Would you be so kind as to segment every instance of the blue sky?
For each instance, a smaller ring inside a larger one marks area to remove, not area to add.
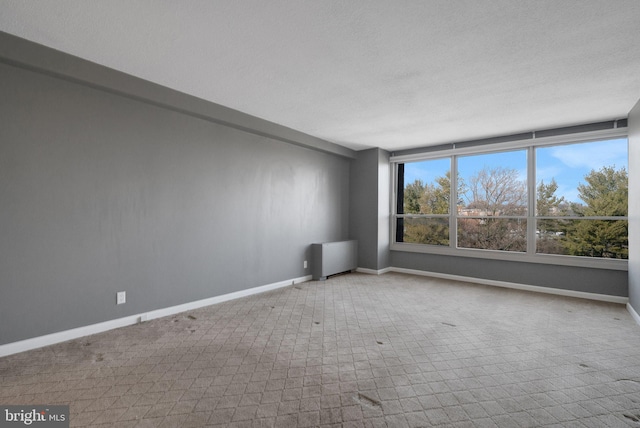
[[[592,170],[598,170],[605,166],[615,166],[617,170],[623,167],[628,171],[628,163],[627,142],[626,138],[606,141],[541,148],[537,150],[537,165],[536,178],[538,183],[542,180],[548,184],[554,177],[559,186],[557,194],[572,202],[581,202],[578,196],[577,185],[585,182],[584,177]]]
[[[557,196],[564,196],[567,201],[574,202],[581,202],[578,196],[577,185],[584,182],[584,177],[592,170],[598,170],[605,166],[615,166],[618,170],[622,167],[628,170],[627,139],[621,139],[612,140],[538,148],[536,153],[537,159],[536,181],[549,183],[553,177],[558,184]],[[500,166],[517,170],[522,180],[526,179],[526,151],[518,151],[497,153],[484,155],[462,156],[458,157],[458,168],[462,177],[466,180],[485,166],[492,168]],[[405,185],[420,179],[425,183],[430,182],[440,176],[444,176],[449,167],[449,158],[445,159],[407,163],[405,165]]]

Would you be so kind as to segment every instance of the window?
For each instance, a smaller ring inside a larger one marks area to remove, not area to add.
[[[527,152],[523,150],[467,156],[457,157],[458,168],[457,246],[461,248],[468,248],[522,252],[526,252],[527,204]]]
[[[446,158],[412,163],[404,165],[402,177],[406,183],[402,187],[403,196],[399,200],[398,212],[399,216],[398,229],[400,242],[448,246],[450,229],[449,217],[450,209],[450,159]]]
[[[392,249],[567,264],[588,265],[578,260],[591,260],[589,266],[611,267],[614,259],[628,259],[628,223],[627,219],[628,179],[627,139],[618,129],[609,133],[617,138],[588,138],[584,136],[543,138],[511,143],[451,149],[416,155],[391,157],[396,169],[395,235]]]
[[[626,219],[628,203],[628,163],[626,138],[605,141],[538,148],[536,152],[536,176],[537,182],[536,211],[537,217],[536,240],[536,253],[628,259],[628,223]]]

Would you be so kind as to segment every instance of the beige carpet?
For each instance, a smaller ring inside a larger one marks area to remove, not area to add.
[[[310,282],[0,359],[0,404],[70,404],[72,426],[157,427],[227,426],[232,427],[425,427],[429,426],[466,427],[640,427],[640,329],[623,306],[400,274],[373,275],[350,274],[319,282]]]

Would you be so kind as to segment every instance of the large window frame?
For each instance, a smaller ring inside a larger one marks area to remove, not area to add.
[[[394,156],[390,157],[392,174],[391,193],[391,224],[390,249],[394,251],[413,252],[501,260],[607,269],[612,270],[628,270],[628,261],[624,259],[617,259],[536,253],[536,222],[546,217],[537,217],[535,208],[537,191],[536,186],[536,148],[584,143],[623,138],[628,139],[627,128],[615,128],[605,130],[538,138],[534,136],[530,139],[466,147],[457,147],[453,144],[447,149],[428,152]],[[450,209],[448,215],[434,214],[402,214],[398,194],[398,171],[404,163],[449,158],[451,162],[450,172],[451,182],[451,189],[450,201],[455,201],[456,197],[458,170],[457,172],[458,157],[463,156],[506,152],[516,150],[527,150],[527,198],[528,206],[526,216],[521,216],[526,222],[526,240],[527,244],[525,252],[515,252],[496,250],[457,247],[457,223],[460,216],[455,209]],[[449,218],[449,246],[397,242],[396,237],[403,218]],[[617,216],[615,217],[597,217],[601,220],[628,220],[628,216]],[[582,219],[579,217],[567,217],[571,219]],[[564,217],[552,217],[558,219]]]

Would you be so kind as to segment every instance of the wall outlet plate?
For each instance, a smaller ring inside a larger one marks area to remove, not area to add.
[[[117,292],[117,299],[116,303],[119,304],[117,305],[126,303],[126,292],[124,291],[120,291],[122,292]]]
[[[307,261],[305,260],[303,265],[304,269],[307,269],[308,265]]]

